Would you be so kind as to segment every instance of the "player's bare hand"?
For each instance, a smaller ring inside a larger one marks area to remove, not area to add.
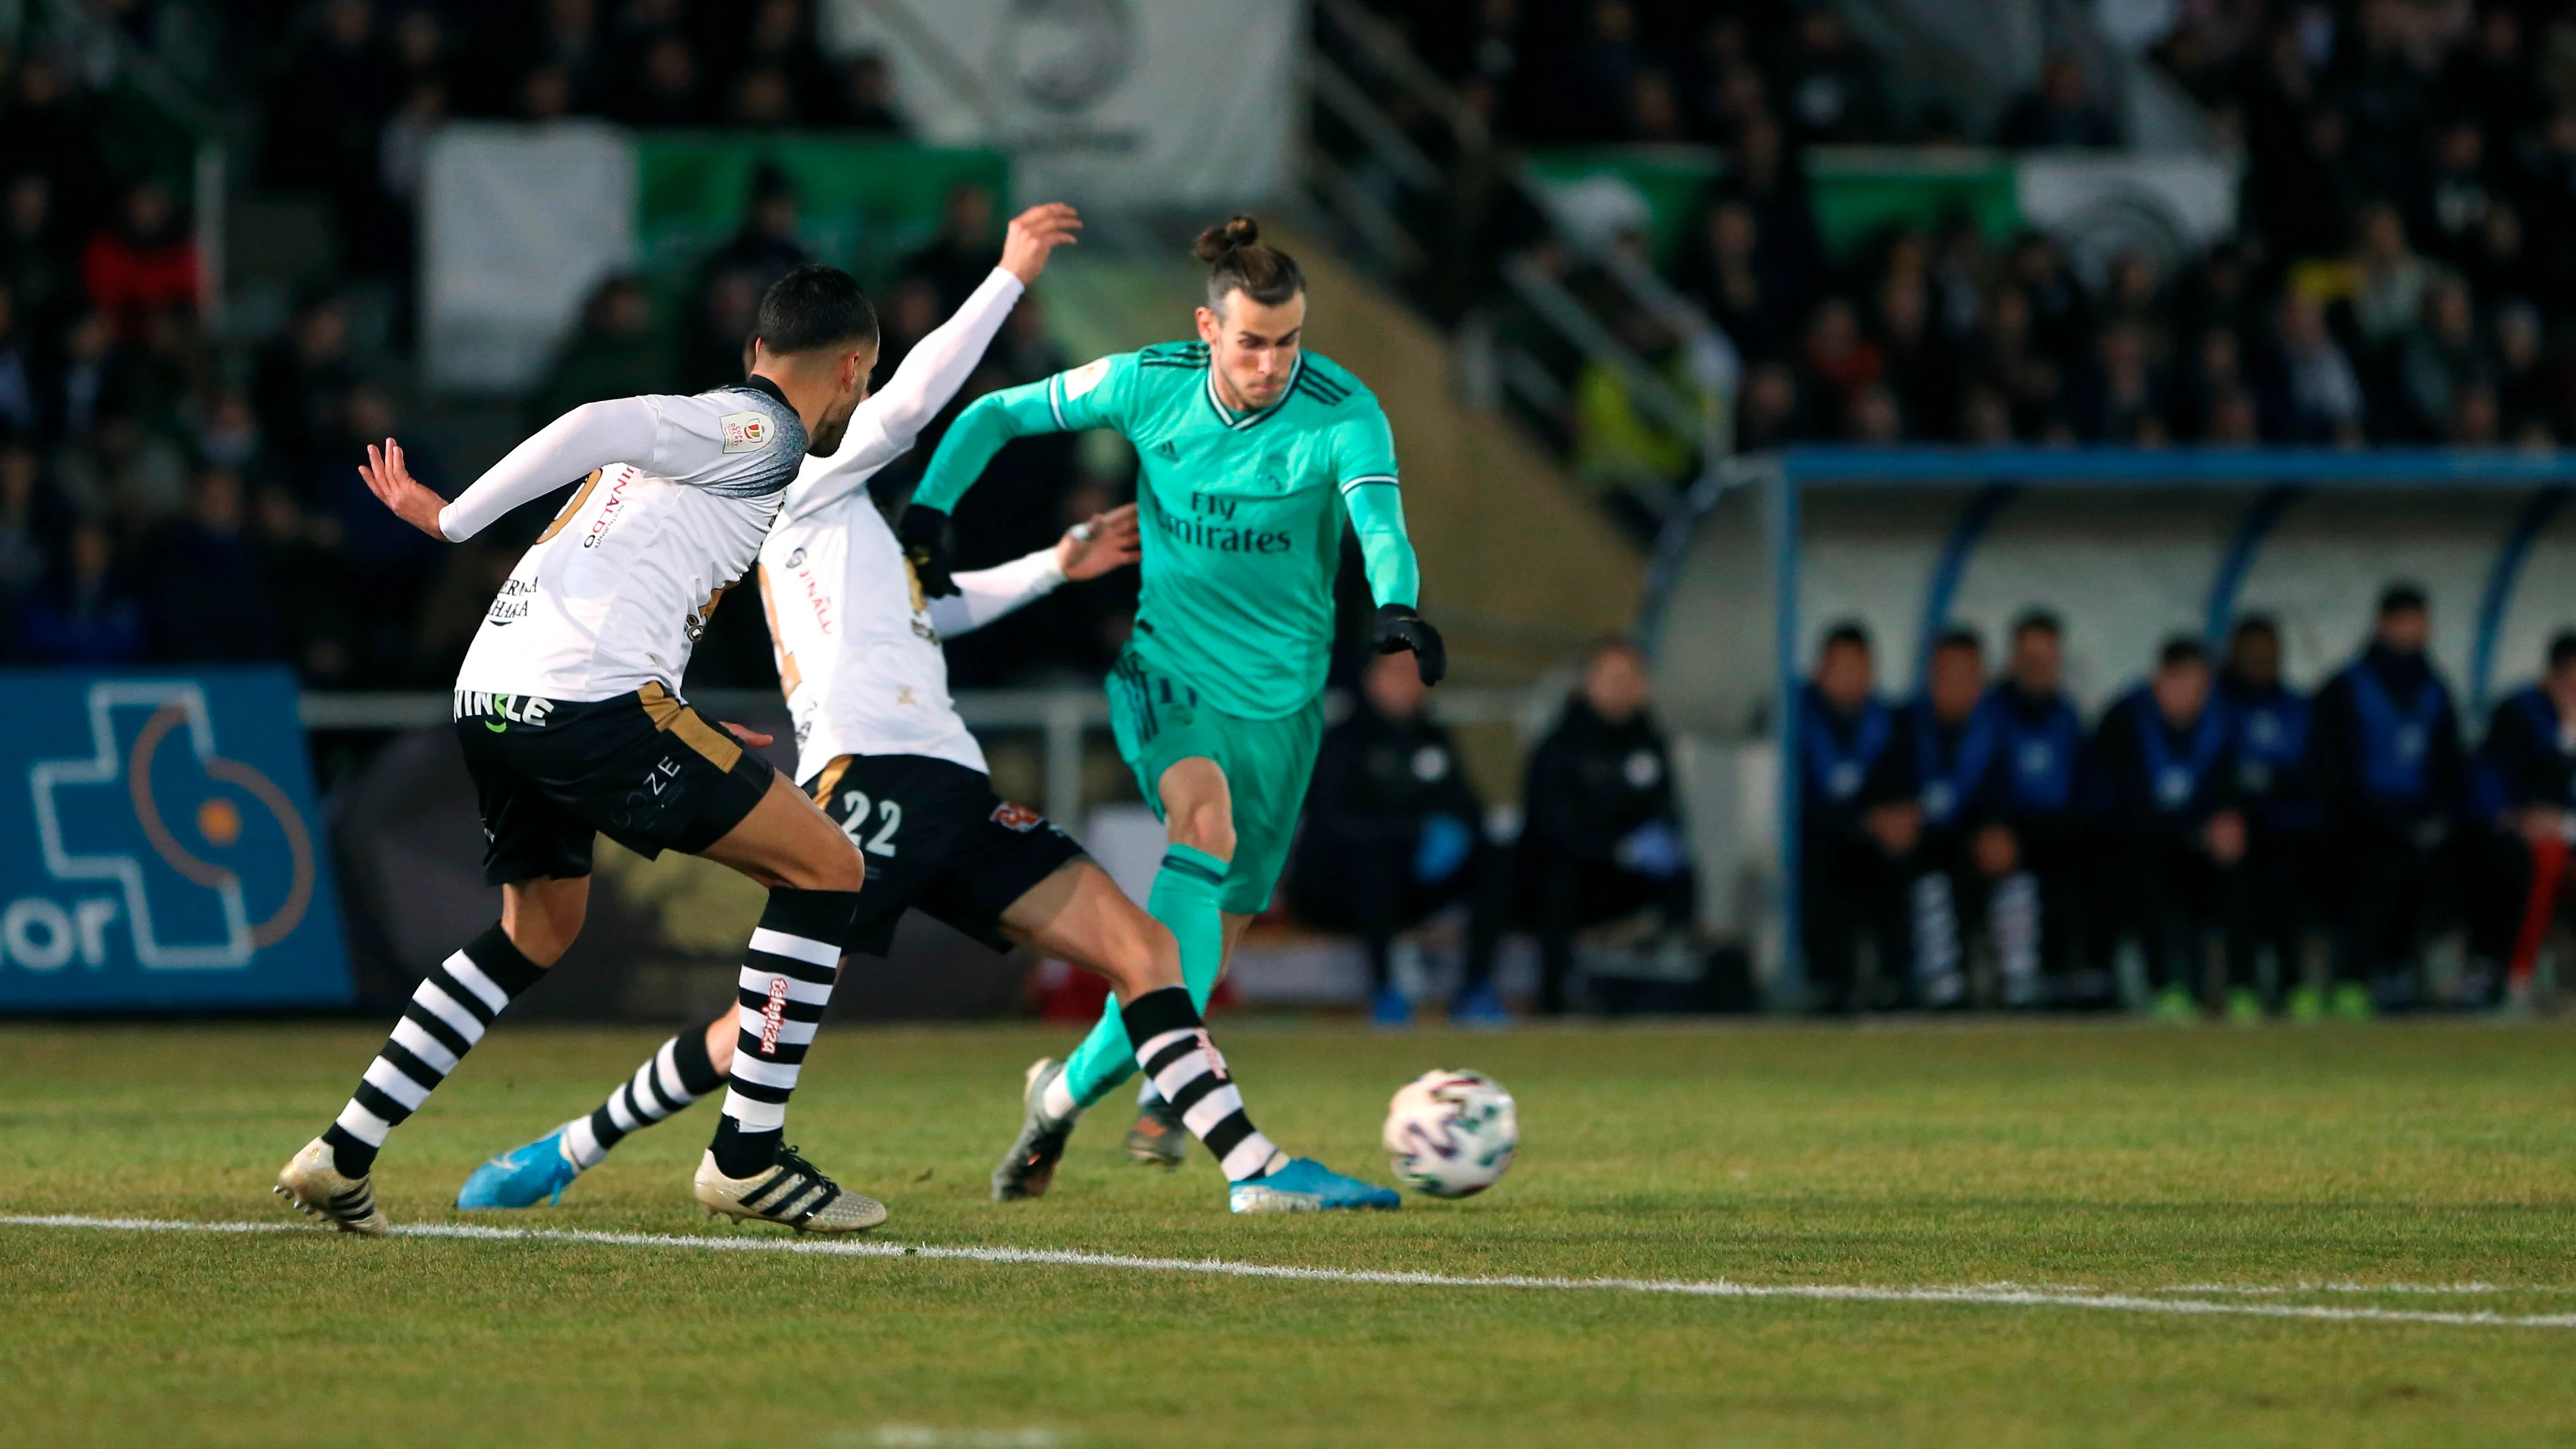
[[[1048,203],[1028,208],[1009,223],[1000,266],[1021,280],[1024,285],[1033,284],[1044,269],[1051,251],[1059,245],[1076,244],[1083,224],[1072,206],[1062,203]]]
[[[1067,530],[1056,547],[1057,561],[1069,582],[1095,578],[1137,561],[1141,552],[1137,507],[1131,503],[1097,514]]]
[[[368,462],[358,468],[370,491],[400,518],[442,542],[448,541],[438,520],[447,500],[410,477],[407,471],[403,451],[396,441],[388,437],[380,448],[372,443],[367,447]]]
[[[729,721],[721,722],[723,728],[744,744],[757,748],[769,747],[775,740],[772,736]]]

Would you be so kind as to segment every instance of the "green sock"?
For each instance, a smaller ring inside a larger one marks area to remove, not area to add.
[[[1229,863],[1190,846],[1171,844],[1149,894],[1148,912],[1172,931],[1178,944],[1185,984],[1194,1007],[1203,1011],[1219,976],[1223,957],[1224,928],[1221,912],[1221,888]],[[1089,1108],[1138,1069],[1115,997],[1105,1004],[1103,1017],[1068,1061],[1063,1084],[1079,1106]]]

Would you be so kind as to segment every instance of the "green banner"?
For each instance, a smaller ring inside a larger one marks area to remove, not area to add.
[[[873,286],[902,256],[924,244],[935,231],[944,197],[958,184],[977,184],[992,193],[998,218],[1009,199],[1009,158],[997,150],[940,148],[824,135],[746,136],[738,132],[640,132],[635,139],[637,174],[636,256],[643,270],[663,279],[686,273],[739,229],[746,217],[753,178],[764,163],[778,167],[798,192],[801,237],[818,258],[848,267]]]
[[[2023,220],[2017,199],[2015,167],[2007,157],[1988,152],[1905,151],[1855,148],[1809,152],[1811,204],[1828,252],[1840,259],[1882,230],[1899,227],[1929,231],[1962,213],[1972,217],[1987,236],[2000,239],[2019,229]],[[1605,177],[1625,183],[1644,204],[1650,246],[1658,265],[1670,268],[1726,162],[1720,152],[1701,147],[1569,148],[1536,153],[1528,163],[1533,180],[1564,197],[1574,187]]]

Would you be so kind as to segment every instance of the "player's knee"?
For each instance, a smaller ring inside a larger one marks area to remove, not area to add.
[[[1227,807],[1220,803],[1206,801],[1172,813],[1169,818],[1169,836],[1172,841],[1224,860],[1231,861],[1236,845],[1236,836]]]

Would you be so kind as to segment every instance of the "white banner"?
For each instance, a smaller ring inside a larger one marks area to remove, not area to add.
[[[2017,202],[2024,221],[2056,235],[2066,244],[2071,260],[2088,285],[2098,286],[2106,263],[2122,252],[2135,252],[2155,260],[2165,274],[2234,230],[2240,163],[2235,157],[2034,151],[2015,161]]]
[[[602,277],[632,265],[635,250],[636,168],[631,139],[618,127],[575,121],[539,127],[500,123],[452,123],[433,137],[426,155],[422,202],[421,343],[427,379],[439,388],[478,391],[519,390],[539,382],[554,351],[575,326],[583,299]]]
[[[1023,200],[1062,199],[1081,204],[1187,205],[1214,208],[1248,205],[1288,191],[1293,140],[1303,129],[1295,108],[1306,18],[1303,0],[827,0],[822,13],[825,45],[839,55],[879,52],[892,69],[896,106],[925,143],[998,146],[1014,153],[1014,185]]]

